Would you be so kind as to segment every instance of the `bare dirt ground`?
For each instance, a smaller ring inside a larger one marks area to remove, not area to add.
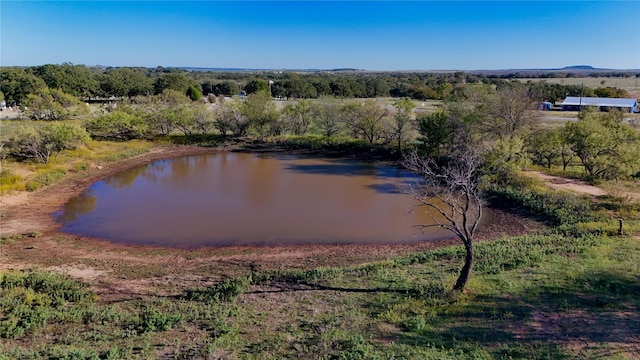
[[[542,180],[545,185],[556,190],[563,190],[581,194],[590,195],[596,197],[611,195],[625,198],[631,201],[640,201],[640,193],[626,191],[616,190],[611,193],[604,189],[596,186],[591,185],[586,182],[581,180],[548,175],[538,171],[532,170],[527,170],[522,172],[526,176],[528,176]]]
[[[117,172],[155,160],[176,156],[219,151],[219,149],[195,147],[161,147],[143,155],[120,162],[93,168],[50,187],[35,192],[4,196],[0,200],[0,235],[15,238],[4,243],[0,248],[0,269],[41,268],[63,273],[92,285],[93,290],[105,301],[115,301],[152,294],[169,295],[178,293],[186,288],[208,285],[223,278],[243,274],[255,269],[305,269],[323,266],[343,266],[386,259],[408,253],[457,243],[454,239],[411,244],[367,245],[319,245],[203,248],[193,250],[126,245],[61,233],[51,215],[73,196],[79,193],[94,182]],[[508,235],[523,234],[542,227],[540,223],[497,210],[492,212],[492,221],[483,226],[479,235],[480,240],[493,239]]]
[[[581,194],[586,194],[596,196],[603,196],[608,194],[604,190],[595,186],[589,184],[581,180],[560,177],[549,175],[533,170],[527,170],[523,172],[524,175],[540,179],[548,186],[554,189],[565,190]]]

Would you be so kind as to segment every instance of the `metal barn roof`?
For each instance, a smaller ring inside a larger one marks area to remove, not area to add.
[[[633,107],[637,106],[637,100],[630,98],[608,98],[586,97],[567,97],[562,103],[562,105],[579,106],[579,105],[586,106],[613,107],[633,108]]]

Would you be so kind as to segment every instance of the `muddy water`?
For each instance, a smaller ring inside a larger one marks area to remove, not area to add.
[[[430,217],[421,210],[410,211],[415,204],[414,200],[398,191],[398,187],[415,179],[409,174],[390,166],[346,160],[283,155],[262,155],[242,153],[217,153],[182,157],[158,161],[128,170],[93,184],[84,192],[71,200],[55,216],[65,232],[100,238],[116,242],[189,248],[205,246],[286,244],[370,243],[407,243],[449,236],[444,230],[431,229],[425,234],[414,225],[430,223]]]

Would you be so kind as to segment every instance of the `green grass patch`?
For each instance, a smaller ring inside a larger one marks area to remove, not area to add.
[[[91,303],[95,299],[92,293],[85,290],[81,284],[61,276],[45,272],[35,272],[26,274],[13,272],[0,273],[0,308],[1,312],[0,325],[0,338],[14,338],[23,336],[28,332],[40,332],[49,321],[64,321],[73,316],[73,312],[68,305],[82,306],[81,303]]]
[[[245,290],[250,281],[250,278],[238,278],[234,279],[228,279],[216,284],[203,288],[189,290],[184,294],[183,298],[187,300],[215,302],[228,301],[235,298]]]
[[[56,168],[52,169],[48,169],[42,170],[30,180],[25,184],[25,189],[28,191],[34,191],[42,187],[49,186],[59,181],[66,175],[67,171],[61,168]]]
[[[105,162],[113,162],[125,160],[130,158],[144,154],[149,152],[149,149],[133,148],[135,149],[131,149],[113,154],[110,154],[104,157]]]
[[[616,353],[615,343],[623,343],[639,331],[640,241],[634,238],[587,235],[576,237],[550,232],[476,243],[477,260],[473,276],[464,295],[448,293],[462,264],[464,251],[457,246],[415,253],[388,260],[355,266],[301,270],[255,271],[208,286],[189,289],[179,296],[142,296],[137,299],[103,305],[82,285],[67,278],[47,273],[4,273],[1,280],[2,334],[6,339],[2,353],[15,357],[42,358],[79,356],[83,358],[159,358],[168,354],[176,358],[228,358],[379,359],[402,358],[441,359],[573,359],[579,354],[562,343],[572,339],[587,340],[591,346],[580,350],[581,358]],[[41,336],[47,328],[48,338]]]
[[[5,194],[9,192],[16,191],[20,191],[25,190],[24,180],[22,176],[15,174],[8,170],[4,169],[0,173],[0,194]]]
[[[554,225],[568,225],[603,219],[597,212],[589,197],[583,197],[567,192],[554,190],[541,186],[536,180],[522,177],[514,177],[501,184],[492,184],[487,190],[490,202],[499,207],[507,209],[517,209],[526,211],[529,215],[548,222]]]

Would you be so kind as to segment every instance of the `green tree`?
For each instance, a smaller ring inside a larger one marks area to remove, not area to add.
[[[594,90],[594,94],[598,97],[617,98],[628,98],[629,96],[628,92],[626,90],[613,87],[599,87]]]
[[[143,118],[147,126],[147,130],[154,135],[160,134],[161,135],[168,135],[177,127],[179,122],[184,121],[182,117],[188,115],[185,110],[185,104],[173,107],[162,107],[154,110],[154,111],[146,113]]]
[[[628,176],[638,171],[640,148],[640,134],[629,125],[624,123],[622,113],[618,112],[600,113],[585,110],[577,122],[568,122],[565,128],[565,137],[568,145],[580,160],[583,167],[590,176],[609,179]]]
[[[191,86],[195,87],[201,94],[201,85],[194,79],[188,76],[183,73],[168,73],[161,77],[157,78],[154,84],[154,90],[155,94],[160,94],[166,90],[170,89],[179,92],[184,95],[186,95],[189,88]]]
[[[164,109],[159,113],[166,117],[166,122],[170,124],[169,129],[162,132],[162,134],[169,134],[172,130],[176,128],[180,130],[185,135],[189,136],[194,134],[195,130],[195,118],[194,109],[190,104],[176,107]]]
[[[29,118],[37,120],[58,120],[72,115],[81,114],[87,114],[88,110],[87,106],[77,98],[58,89],[42,88],[34,94],[29,94],[23,102],[23,108],[25,113]]]
[[[36,93],[40,90],[47,87],[44,81],[35,75],[25,72],[25,70],[20,68],[0,68],[0,89],[4,94],[6,101],[8,105],[21,105],[28,95]]]
[[[183,93],[176,90],[170,89],[165,89],[162,93],[155,96],[156,106],[163,107],[174,107],[178,106],[185,105],[192,101]]]
[[[103,74],[98,76],[99,86],[104,96],[127,97],[131,98],[137,96],[145,96],[153,93],[153,82],[149,77],[142,73],[129,68],[110,68]]]
[[[193,116],[193,122],[192,127],[194,133],[203,134],[207,134],[211,133],[214,128],[216,117],[216,113],[204,104],[191,104]]]
[[[247,94],[252,94],[262,92],[264,92],[270,95],[269,92],[269,87],[268,82],[262,79],[252,79],[244,86],[244,90],[245,90]]]
[[[147,129],[149,133],[154,134],[168,135],[177,127],[179,122],[188,121],[183,118],[189,116],[188,112],[187,105],[191,104],[191,100],[184,94],[178,91],[171,89],[165,89],[162,93],[155,96],[150,99],[145,112],[142,117],[147,124]]]
[[[561,129],[543,129],[530,134],[527,140],[528,151],[532,154],[534,163],[538,165],[545,166],[549,169],[551,169],[552,165],[561,157],[563,148],[563,138]]]
[[[50,64],[29,68],[32,72],[43,80],[49,88],[62,90],[64,92],[77,97],[91,97],[97,93],[99,85],[95,75],[87,68],[83,65],[74,65],[69,63],[65,63],[60,65],[54,64]]]
[[[315,87],[310,83],[301,78],[301,76],[295,73],[290,73],[287,80],[283,84],[284,91],[284,95],[288,98],[300,98],[304,99],[317,97],[317,91]]]
[[[413,114],[412,113],[413,108],[415,108],[415,104],[409,99],[405,98],[397,101],[394,104],[395,109],[394,120],[392,127],[393,135],[397,142],[398,146],[398,152],[402,151],[402,143],[407,136],[408,131],[412,129]]]
[[[362,102],[353,102],[348,104],[343,107],[343,113],[346,120],[346,125],[350,130],[354,137],[362,136],[371,144],[381,139],[383,135],[383,126],[387,116],[389,115],[389,111],[379,106],[376,101],[369,99]]]
[[[278,119],[280,115],[270,95],[264,91],[249,94],[240,106],[240,112],[247,120],[251,126],[259,135],[264,136],[272,123]]]
[[[339,134],[343,128],[342,114],[340,105],[334,100],[325,98],[321,100],[318,109],[318,114],[315,118],[315,126],[324,136],[329,137]]]
[[[286,124],[286,128],[294,135],[303,135],[307,133],[310,125],[319,112],[318,105],[308,100],[301,100],[294,104],[289,104],[284,107],[283,111],[283,117]]]
[[[18,130],[14,136],[8,141],[9,153],[15,156],[25,158],[32,158],[41,163],[48,163],[52,155],[57,157],[62,151],[74,149],[83,144],[88,140],[88,136],[85,130],[77,126],[68,124],[51,123],[38,128],[29,127]]]
[[[240,92],[240,88],[237,82],[228,80],[229,81],[224,81],[215,85],[212,92],[217,96],[223,95],[224,96],[229,96],[238,95]]]
[[[218,111],[214,124],[215,128],[219,131],[222,136],[226,136],[229,131],[235,136],[246,136],[250,123],[249,119],[241,113],[242,102],[237,98],[233,98],[233,100],[221,102]]]
[[[526,149],[524,140],[517,136],[499,139],[489,144],[490,148],[485,153],[484,168],[486,173],[490,174],[490,179],[492,178],[498,181],[519,170],[529,164],[529,158]]]
[[[147,134],[148,130],[147,124],[141,116],[121,110],[117,110],[110,113],[97,117],[86,122],[85,126],[89,134],[95,138],[107,140],[118,140],[122,141],[126,140],[142,138]]]
[[[417,119],[418,129],[420,135],[419,140],[421,144],[421,147],[426,155],[430,157],[438,157],[441,153],[441,149],[451,142],[454,130],[452,125],[449,121],[449,116],[443,111],[438,111],[438,112],[422,115]]]

